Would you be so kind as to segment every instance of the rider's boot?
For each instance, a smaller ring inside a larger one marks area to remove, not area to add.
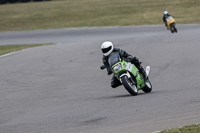
[[[148,78],[146,73],[143,67],[141,66],[139,70],[142,75],[143,75],[145,80],[147,80],[147,78]]]

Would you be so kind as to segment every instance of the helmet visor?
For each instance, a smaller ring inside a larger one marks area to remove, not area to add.
[[[110,46],[110,47],[102,49],[102,52],[105,53],[109,52],[112,48],[112,46]]]

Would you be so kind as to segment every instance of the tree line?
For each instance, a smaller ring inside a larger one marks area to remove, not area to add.
[[[35,1],[36,2],[43,1],[45,0],[0,0],[0,4],[14,3],[22,2],[25,3],[23,2],[28,2]],[[47,1],[48,0],[46,0],[46,1]]]

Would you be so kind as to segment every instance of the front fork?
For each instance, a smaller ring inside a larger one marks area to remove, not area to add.
[[[123,74],[119,76],[118,74],[118,79],[120,80],[121,84],[122,82],[121,78],[124,76],[127,76],[131,83],[135,85],[135,83],[132,78],[129,72],[125,72],[127,73],[123,73]]]

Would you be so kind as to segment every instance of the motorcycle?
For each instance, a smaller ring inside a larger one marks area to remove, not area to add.
[[[178,32],[176,27],[175,26],[175,19],[171,16],[170,16],[166,18],[167,26],[167,27],[172,33],[177,32]]]
[[[137,95],[139,90],[143,90],[146,93],[148,93],[152,91],[152,86],[150,81],[149,80],[148,76],[150,72],[150,66],[148,66],[146,67],[146,71],[147,77],[145,77],[141,74],[136,66],[129,61],[124,59],[121,59],[119,54],[118,52],[114,52],[110,54],[108,58],[109,68],[115,76],[121,83],[124,87],[130,94],[134,96]],[[104,65],[100,67],[102,70],[106,68],[108,68]]]

